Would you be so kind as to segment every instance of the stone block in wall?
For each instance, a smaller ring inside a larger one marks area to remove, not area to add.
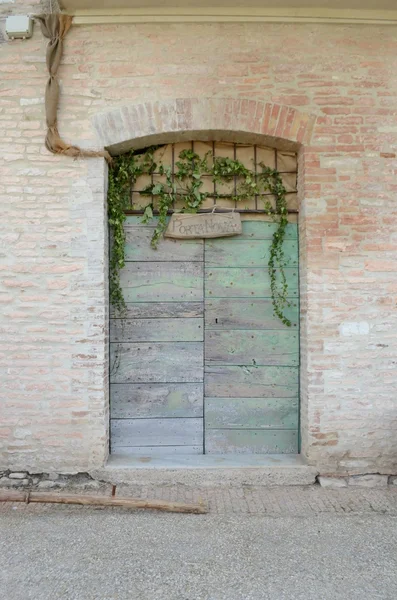
[[[319,483],[323,488],[337,489],[335,488],[343,488],[347,487],[347,482],[345,478],[339,477],[331,477],[321,476],[317,478]]]
[[[27,477],[27,473],[25,472],[12,472],[14,473],[10,473],[8,477],[11,479],[19,480],[24,479]]]
[[[368,474],[366,475],[353,475],[348,478],[348,482],[349,486],[372,488],[386,487],[388,484],[388,475],[372,474]]]
[[[56,487],[58,487],[59,484],[57,482],[49,480],[45,480],[38,483],[38,488],[43,489],[50,489]]]
[[[29,485],[29,479],[11,479],[7,477],[2,477],[0,480],[0,487],[2,488],[6,488],[23,487]]]

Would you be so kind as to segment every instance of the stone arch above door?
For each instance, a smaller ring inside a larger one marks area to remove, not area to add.
[[[297,150],[303,145],[307,145],[310,141],[317,116],[281,104],[251,100],[238,100],[227,98],[182,98],[173,100],[150,102],[120,107],[95,116],[93,122],[102,145],[115,155],[125,152],[132,148],[141,148],[153,144],[168,143],[185,139],[235,141],[254,144],[259,143],[285,150]]]

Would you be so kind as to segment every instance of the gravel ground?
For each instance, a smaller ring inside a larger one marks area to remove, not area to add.
[[[210,600],[371,600],[397,599],[397,517],[394,508],[387,514],[390,501],[390,491],[368,490],[356,491],[356,500],[350,512],[332,512],[331,507],[343,505],[346,491],[282,489],[266,491],[268,498],[277,493],[279,509],[272,517],[262,513],[260,506],[252,512],[213,511],[203,516],[170,514],[140,511],[130,512],[120,509],[98,509],[57,505],[0,505],[0,598],[6,600]],[[376,499],[375,508],[368,503],[368,495]]]

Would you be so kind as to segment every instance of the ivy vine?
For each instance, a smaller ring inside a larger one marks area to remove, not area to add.
[[[125,265],[125,247],[126,239],[124,227],[126,216],[125,211],[130,208],[131,200],[131,187],[138,177],[146,173],[152,173],[156,166],[153,160],[153,155],[156,148],[149,148],[145,153],[135,155],[131,152],[119,156],[113,160],[109,170],[108,191],[108,218],[111,234],[109,281],[110,301],[116,312],[123,313],[125,309],[125,302],[120,284],[120,271]]]
[[[112,240],[110,264],[110,299],[115,310],[121,313],[125,310],[125,303],[120,284],[120,270],[124,267],[125,235],[123,224],[126,218],[125,211],[131,207],[131,189],[139,176],[156,172],[163,177],[163,182],[155,181],[140,192],[140,196],[150,196],[150,201],[145,207],[142,222],[147,223],[153,218],[156,211],[158,220],[150,243],[155,250],[167,227],[168,215],[177,202],[181,207],[179,212],[190,213],[197,213],[205,199],[210,196],[216,199],[224,197],[239,202],[258,196],[264,196],[264,211],[279,225],[273,235],[268,264],[274,313],[286,326],[291,326],[291,321],[285,316],[285,308],[290,306],[288,299],[288,285],[284,269],[285,259],[283,246],[288,222],[286,191],[279,172],[261,163],[259,173],[249,169],[238,160],[225,157],[213,157],[209,151],[203,158],[192,150],[182,150],[174,167],[162,165],[161,158],[155,162],[155,146],[143,152],[139,153],[131,151],[116,158],[109,172],[108,205],[109,222],[112,234]],[[202,190],[204,176],[211,179],[213,183],[235,182],[233,193],[222,194],[218,193],[209,194]],[[269,194],[275,198],[275,207],[270,201],[265,194]]]

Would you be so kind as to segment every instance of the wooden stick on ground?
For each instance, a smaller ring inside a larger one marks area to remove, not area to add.
[[[160,511],[183,513],[203,514],[208,512],[207,506],[200,504],[189,504],[156,500],[144,500],[125,497],[84,495],[60,494],[55,494],[35,492],[11,491],[2,491],[0,494],[0,502],[53,503],[87,505],[109,506],[113,506],[128,508],[162,510]]]

